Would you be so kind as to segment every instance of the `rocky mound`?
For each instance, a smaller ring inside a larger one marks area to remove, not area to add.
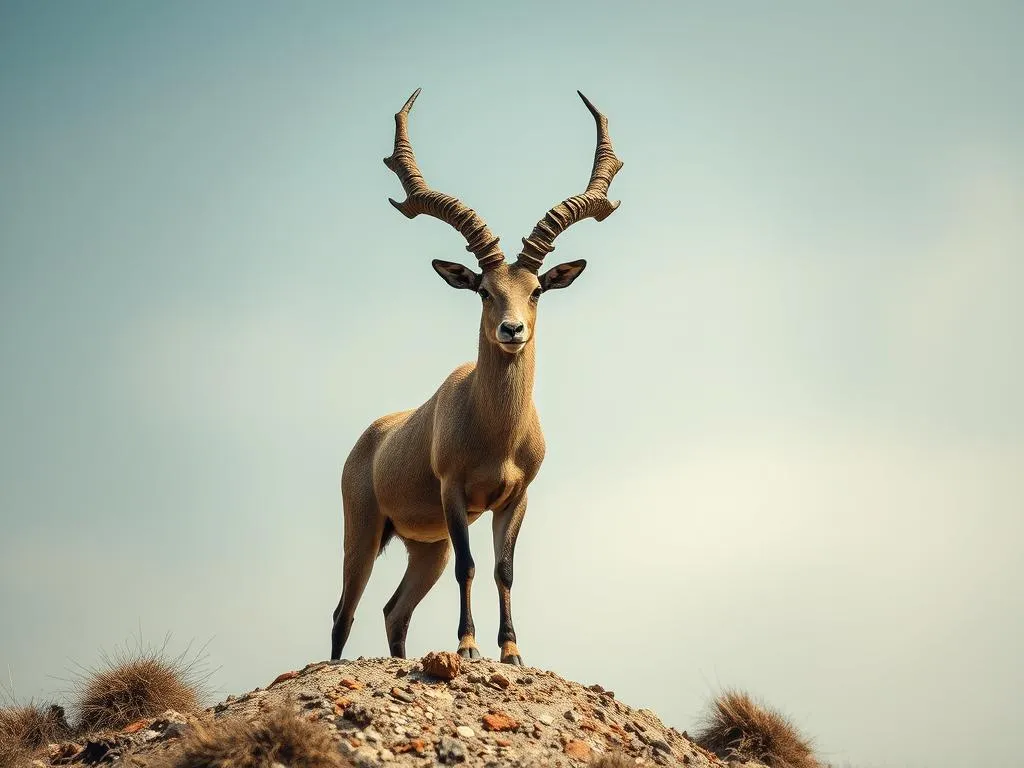
[[[299,671],[285,672],[267,686],[226,700],[196,716],[167,712],[160,718],[140,720],[119,732],[90,737],[87,742],[51,745],[47,759],[36,759],[35,766],[104,764],[141,766],[200,765],[180,757],[192,742],[217,740],[210,735],[218,722],[253,723],[279,716],[283,708],[330,736],[342,765],[399,767],[447,765],[480,766],[577,766],[601,760],[602,756],[621,755],[615,765],[722,766],[721,761],[645,709],[631,709],[599,685],[584,686],[540,669],[510,666],[487,660],[465,661],[451,653],[436,653],[419,660],[373,659],[312,664]],[[266,763],[284,767],[289,761],[279,755]],[[293,757],[291,764],[297,768],[305,762]]]

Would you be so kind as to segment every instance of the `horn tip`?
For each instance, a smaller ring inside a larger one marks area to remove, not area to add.
[[[599,112],[592,102],[579,90],[577,90],[577,93],[580,97],[584,103],[594,116],[599,116]]]
[[[422,89],[418,86],[407,100],[404,105],[399,114],[408,113],[411,109],[413,105],[420,93]]]
[[[388,198],[390,204],[405,216],[411,219],[415,217],[416,213],[414,212],[410,214],[404,207],[404,203],[400,203],[395,200],[391,198]]]

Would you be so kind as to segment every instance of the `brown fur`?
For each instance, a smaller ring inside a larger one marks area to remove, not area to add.
[[[774,768],[821,768],[821,764],[814,756],[810,741],[802,735],[788,719],[778,712],[756,703],[748,694],[737,691],[725,691],[714,700],[695,739],[696,743],[721,758],[729,760],[755,761]]]
[[[0,708],[0,768],[8,768],[27,762],[31,754],[48,744],[56,742],[68,737],[71,731],[65,719],[63,708],[53,704],[46,706],[31,704],[25,705],[11,706]]]
[[[507,641],[501,644],[501,658],[504,659],[515,656],[521,656],[521,653],[516,643],[511,641]]]
[[[117,730],[143,717],[154,717],[169,709],[184,713],[196,711],[201,704],[203,678],[197,674],[198,657],[187,661],[184,654],[170,658],[162,647],[155,649],[118,650],[113,656],[103,655],[101,667],[89,670],[76,682],[75,708],[78,713],[80,731]]]
[[[568,287],[587,265],[583,260],[565,263],[539,274],[544,255],[553,249],[552,239],[569,225],[589,216],[601,221],[617,207],[605,197],[612,178],[622,165],[613,154],[604,116],[583,96],[598,125],[598,145],[588,190],[555,206],[535,229],[519,260],[508,264],[481,217],[457,199],[429,188],[418,168],[407,131],[407,119],[418,89],[396,116],[395,150],[384,163],[398,175],[409,198],[403,203],[391,202],[408,217],[427,214],[448,223],[465,235],[483,271],[479,274],[458,263],[435,260],[432,266],[450,286],[479,293],[482,301],[477,360],[454,369],[433,395],[418,408],[386,415],[373,422],[362,434],[345,462],[341,481],[344,512],[343,592],[334,613],[331,658],[340,658],[375,559],[392,531],[406,543],[410,558],[403,580],[383,611],[391,654],[404,657],[406,633],[413,611],[444,571],[452,542],[460,591],[460,647],[468,652],[466,637],[474,635],[470,595],[475,569],[469,547],[468,527],[486,511],[493,511],[493,536],[500,616],[499,643],[516,639],[511,619],[510,593],[515,542],[527,507],[527,488],[540,470],[546,447],[533,399],[537,302],[543,292]],[[508,663],[522,663],[517,653]]]
[[[183,739],[181,744],[151,764],[146,768],[271,768],[276,762],[294,768],[344,768],[352,764],[341,756],[335,743],[324,728],[301,718],[287,705],[270,711],[258,721],[250,722],[240,718],[226,718],[210,723],[200,723]]]

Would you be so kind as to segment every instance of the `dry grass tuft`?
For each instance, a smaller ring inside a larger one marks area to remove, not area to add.
[[[150,768],[269,768],[277,763],[296,768],[346,768],[352,764],[341,756],[336,744],[324,729],[299,717],[290,706],[281,706],[269,712],[258,722],[249,722],[240,718],[227,718],[210,723],[198,724],[179,746]]]
[[[26,761],[29,755],[47,744],[60,741],[70,735],[70,729],[64,717],[64,709],[54,704],[43,706],[31,704],[25,705],[14,705],[0,708],[0,768],[17,765]]]
[[[85,669],[75,682],[74,705],[78,715],[78,730],[84,732],[116,730],[142,718],[156,716],[169,709],[184,713],[193,712],[199,709],[204,692],[202,686],[206,678],[198,673],[201,657],[186,658],[189,648],[176,658],[166,654],[167,639],[159,648],[137,646],[133,649],[118,649],[113,655],[103,654],[99,668]]]
[[[695,739],[696,743],[723,759],[735,759],[760,762],[772,768],[822,768],[813,753],[810,741],[802,735],[790,721],[781,714],[758,704],[745,693],[733,690],[724,692],[714,700]]]

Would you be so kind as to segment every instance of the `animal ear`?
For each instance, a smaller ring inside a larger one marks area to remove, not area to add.
[[[480,283],[481,275],[474,272],[461,264],[435,259],[432,263],[433,268],[453,288],[476,290]]]
[[[544,291],[568,287],[582,272],[586,266],[586,261],[581,259],[576,261],[560,264],[552,268],[540,276],[540,285]]]

